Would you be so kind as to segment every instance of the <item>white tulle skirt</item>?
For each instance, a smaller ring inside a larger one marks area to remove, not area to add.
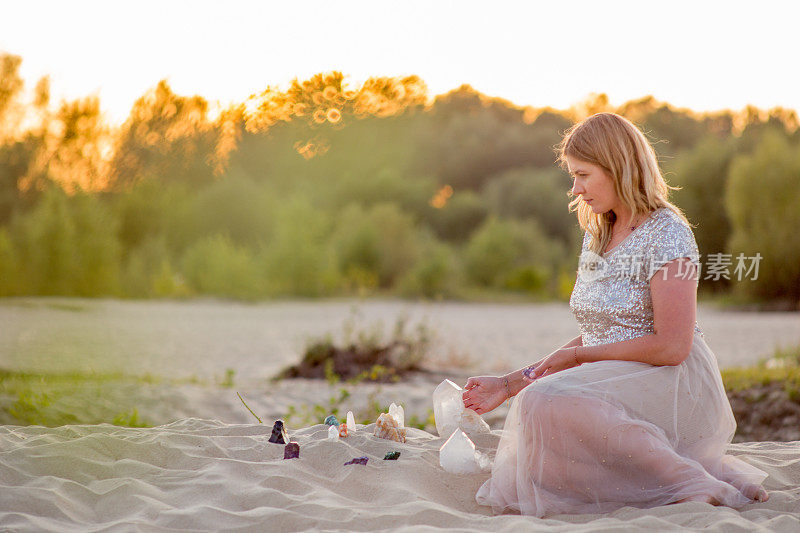
[[[654,366],[639,362],[605,361],[584,364],[537,380],[517,394],[508,415],[489,479],[482,485],[475,496],[479,504],[492,506],[496,512],[511,510],[538,517],[564,513],[603,513],[625,506],[653,507],[695,496],[711,496],[725,506],[740,507],[753,501],[739,490],[749,484],[761,484],[767,473],[725,453],[737,427],[721,379],[715,356],[701,336],[696,333],[688,359],[676,366]]]

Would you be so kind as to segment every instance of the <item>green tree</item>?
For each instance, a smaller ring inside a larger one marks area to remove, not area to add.
[[[730,165],[736,153],[736,142],[734,138],[723,140],[708,135],[692,149],[684,152],[675,161],[674,165],[665,166],[665,173],[671,184],[681,188],[674,192],[674,202],[683,209],[688,219],[695,225],[694,232],[701,256],[724,252],[727,248],[731,230],[730,223],[725,206],[725,193],[727,186]],[[701,280],[701,286],[708,290],[718,291],[727,288],[727,282],[705,280]]]
[[[20,262],[25,266],[22,282],[26,293],[57,295],[65,295],[73,293],[79,269],[80,260],[76,246],[76,226],[70,212],[67,196],[59,189],[52,187],[44,193],[41,200],[33,210],[12,220],[12,230],[20,256]]]
[[[785,134],[774,130],[765,133],[752,154],[737,156],[732,163],[729,185],[725,201],[732,228],[729,251],[736,257],[740,252],[749,257],[759,253],[764,257],[760,262],[758,280],[746,279],[735,284],[735,289],[740,293],[754,298],[784,300],[796,307],[800,301],[800,235],[797,231],[800,222],[800,145],[790,143]]]
[[[22,283],[33,294],[92,296],[114,294],[118,291],[119,273],[119,244],[116,238],[116,222],[109,209],[94,196],[81,194],[69,197],[60,189],[51,186],[44,194],[42,199],[33,210],[13,219],[11,227],[20,256],[20,262],[24,267]]]
[[[483,192],[491,213],[499,217],[523,219],[534,217],[549,237],[559,239],[569,245],[577,244],[575,236],[579,233],[576,215],[570,212],[568,207],[569,199],[567,194],[572,184],[568,176],[558,168],[540,169],[529,167],[522,167],[501,173],[488,182]]]
[[[551,284],[554,270],[563,259],[564,253],[563,245],[548,239],[536,221],[531,219],[526,221],[506,220],[490,217],[473,235],[464,251],[465,272],[469,280],[480,286],[516,288],[525,284],[525,276],[538,288],[546,284]]]
[[[480,195],[470,190],[456,191],[441,207],[429,207],[425,220],[433,229],[438,237],[450,242],[459,243],[465,242],[470,236],[486,219],[488,212],[485,199]]]
[[[47,108],[49,101],[49,80],[45,77],[38,82],[34,91],[34,100],[31,106],[27,106],[22,103],[20,97],[24,88],[24,82],[18,73],[22,61],[20,57],[7,54],[0,54],[0,224],[5,224],[10,220],[14,212],[29,208],[38,198],[38,188],[42,188],[46,180],[46,172],[43,166],[44,157],[40,155],[44,150],[48,117]],[[22,130],[22,124],[27,120],[33,124],[29,130]]]
[[[17,259],[17,253],[6,228],[0,226],[0,296],[8,296],[17,294],[20,290],[19,282],[20,270],[20,266]]]
[[[333,251],[329,244],[332,223],[325,214],[317,210],[307,199],[300,197],[288,198],[275,209],[274,230],[272,238],[265,246],[261,254],[261,259],[264,265],[264,274],[268,292],[275,295],[306,296],[318,296],[330,293],[337,287],[340,281]]]
[[[199,240],[186,251],[182,263],[182,270],[188,283],[197,293],[250,300],[259,298],[264,295],[263,285],[264,279],[255,258],[248,249],[237,245],[226,236],[218,234]]]
[[[460,275],[454,250],[446,244],[437,241],[433,235],[423,238],[422,250],[416,261],[397,283],[400,294],[409,297],[418,297],[438,299],[453,295],[460,280]]]
[[[337,253],[339,270],[351,278],[351,283],[374,278],[378,287],[391,288],[416,260],[419,253],[416,231],[412,217],[401,212],[398,206],[391,203],[380,203],[366,210],[357,204],[351,204],[343,211],[332,239]]]

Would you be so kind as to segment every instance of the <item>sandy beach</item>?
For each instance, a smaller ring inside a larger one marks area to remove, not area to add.
[[[307,341],[329,333],[340,339],[344,323],[354,310],[359,330],[382,324],[384,333],[390,331],[399,317],[407,316],[410,328],[424,322],[436,336],[429,355],[430,362],[444,361],[448,368],[451,352],[466,358],[477,373],[520,367],[542,357],[578,334],[577,324],[566,303],[518,303],[418,302],[398,300],[361,300],[283,301],[248,304],[222,300],[154,301],[66,298],[8,298],[0,300],[2,368],[39,372],[122,372],[128,374],[210,379],[224,375],[227,369],[235,370],[239,382],[262,383],[285,366],[297,362]],[[697,320],[722,368],[752,364],[778,347],[800,343],[800,312],[751,312],[724,310],[701,302]]]
[[[370,424],[336,443],[325,440],[327,426],[320,424],[290,431],[290,438],[300,444],[300,459],[283,460],[284,445],[268,443],[270,424],[228,424],[218,421],[192,418],[153,428],[122,428],[108,425],[49,428],[9,426],[0,427],[0,524],[5,531],[296,531],[307,530],[478,531],[664,531],[682,529],[712,531],[797,531],[800,526],[800,443],[748,443],[732,445],[730,452],[767,471],[770,500],[737,510],[693,502],[648,509],[624,508],[606,515],[560,515],[539,519],[516,515],[493,516],[491,509],[477,505],[473,495],[489,474],[447,474],[438,464],[438,450],[444,439],[420,430],[410,429],[405,444],[374,438]],[[497,430],[476,439],[478,448],[491,456],[499,438]],[[367,465],[343,465],[358,455],[370,458]],[[383,461],[386,451],[401,451],[398,461]]]
[[[410,309],[412,318],[428,313],[440,334],[430,370],[398,383],[329,383],[319,380],[295,379],[270,382],[267,378],[288,362],[296,361],[305,338],[337,331],[353,302],[265,304],[250,307],[226,302],[161,303],[43,299],[6,302],[0,307],[7,333],[1,341],[7,369],[23,371],[148,373],[163,379],[84,382],[82,394],[56,398],[48,408],[56,412],[116,413],[136,408],[144,422],[155,427],[130,428],[108,425],[20,426],[4,419],[0,431],[0,531],[299,531],[304,530],[401,531],[641,531],[645,530],[798,531],[800,525],[800,442],[745,442],[733,444],[729,450],[769,473],[770,501],[735,510],[695,502],[650,509],[625,508],[606,515],[553,516],[542,519],[512,515],[494,516],[490,508],[478,506],[473,495],[489,474],[453,475],[439,467],[438,451],[444,441],[429,422],[434,387],[445,377],[463,385],[469,375],[498,372],[524,362],[529,350],[542,350],[570,332],[569,311],[561,304],[529,305],[432,304],[415,306],[397,302],[370,302],[361,307],[369,323],[380,318],[389,327],[401,311]],[[797,336],[798,315],[729,314],[705,307],[699,316],[722,367],[752,361]],[[362,426],[348,438],[329,443],[319,410],[354,410],[358,422],[375,422],[375,406],[386,406],[399,402],[424,430],[409,427],[407,443],[399,444],[372,436],[373,424]],[[290,438],[300,444],[300,459],[283,460],[284,446],[268,443],[273,421],[295,411],[287,421]],[[492,458],[508,408],[504,405],[484,417],[493,430],[475,439],[478,448]],[[359,455],[369,457],[368,465],[343,465]],[[237,391],[264,422],[259,424],[238,398]],[[402,452],[398,461],[383,461],[385,453],[394,450]],[[236,370],[229,383],[221,382],[227,368]],[[195,373],[199,381],[176,382]],[[15,398],[0,398],[8,408]],[[490,349],[493,357],[480,357]]]

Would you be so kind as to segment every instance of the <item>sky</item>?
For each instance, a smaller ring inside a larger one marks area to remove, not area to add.
[[[49,75],[55,101],[97,94],[109,121],[123,122],[136,98],[165,78],[178,94],[199,94],[224,106],[270,87],[286,88],[293,78],[305,79],[319,72],[339,70],[354,87],[371,76],[419,75],[427,84],[431,95],[441,94],[466,83],[485,94],[504,98],[520,106],[567,108],[594,93],[606,93],[614,105],[650,94],[673,105],[698,110],[741,109],[749,103],[765,109],[777,106],[800,110],[800,71],[797,67],[800,3],[763,0],[757,1],[672,0],[657,3],[642,1],[416,1],[306,1],[168,0],[60,1],[19,0],[5,4],[0,11],[0,51],[23,57],[21,72],[31,90],[40,76]]]

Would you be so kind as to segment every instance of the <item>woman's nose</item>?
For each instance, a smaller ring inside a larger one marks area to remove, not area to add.
[[[572,194],[577,196],[578,195],[584,194],[585,190],[581,185],[580,186],[577,180],[573,183],[572,191],[571,189]]]

